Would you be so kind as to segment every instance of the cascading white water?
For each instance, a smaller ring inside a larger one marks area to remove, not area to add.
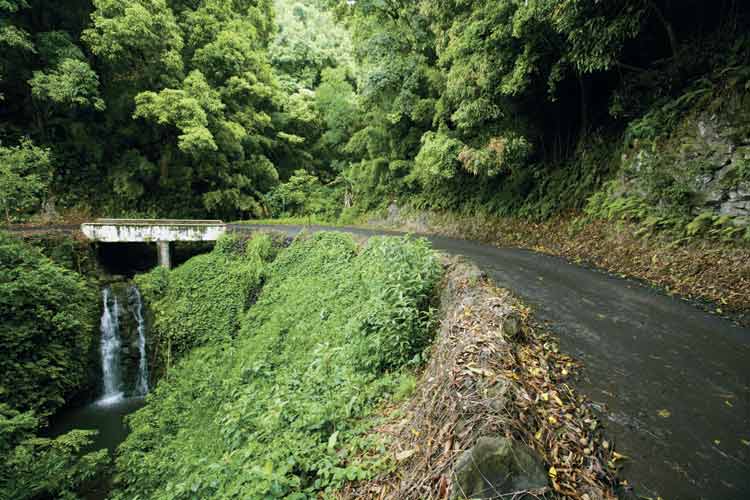
[[[103,394],[98,403],[104,405],[115,403],[123,398],[123,392],[121,387],[120,362],[121,341],[119,335],[119,305],[116,296],[113,296],[111,288],[107,287],[102,291],[103,301],[103,310],[100,327],[101,333],[101,347],[100,345],[103,380]]]
[[[132,311],[137,324],[139,357],[139,363],[136,384],[134,392],[136,396],[144,396],[149,392],[148,377],[148,369],[146,353],[145,323],[143,315],[143,307],[140,292],[136,286],[131,286],[129,290],[129,300]]]
[[[127,320],[122,326],[120,320],[121,311],[117,295],[110,287],[105,287],[102,292],[103,302],[103,310],[101,320],[101,355],[103,386],[103,394],[97,403],[104,406],[115,404],[123,400],[125,396],[125,384],[122,379],[123,371],[121,325],[125,330],[125,339],[130,338],[128,332],[132,331]],[[128,395],[139,397],[145,396],[149,392],[147,355],[146,350],[146,327],[143,312],[142,296],[136,286],[130,286],[127,291],[126,301],[127,309],[132,313],[137,329],[137,344],[139,357],[138,364],[138,370],[135,376],[135,382],[132,392],[128,391]]]

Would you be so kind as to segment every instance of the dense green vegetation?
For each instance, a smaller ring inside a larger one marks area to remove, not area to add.
[[[592,218],[636,222],[641,232],[668,231],[669,242],[703,238],[750,242],[750,8],[742,0],[442,0],[70,0],[0,0],[0,215],[5,223],[98,216],[265,218],[350,222],[396,203],[410,209],[539,220],[570,212],[583,213],[572,229]],[[137,279],[152,316],[149,351],[158,385],[147,406],[132,418],[133,432],[118,456],[116,498],[310,497],[388,466],[368,452],[380,445],[364,437],[374,406],[406,386],[430,339],[430,297],[440,269],[425,242],[374,238],[361,248],[351,237],[327,234],[300,238],[288,249],[268,237],[224,239],[211,251],[171,271],[158,269]],[[51,440],[38,437],[51,415],[90,386],[97,313],[95,292],[81,275],[97,265],[74,240],[40,241],[42,251],[0,234],[0,457],[0,495],[10,498],[66,497],[100,471],[104,454],[82,455],[90,436],[79,432]]]
[[[209,256],[195,258],[165,279],[160,271],[141,277],[141,283],[164,283],[162,293],[173,301],[160,301],[155,309],[157,324],[162,324],[192,300],[195,313],[181,323],[183,338],[200,339],[203,345],[184,353],[149,397],[147,405],[130,418],[132,430],[117,457],[118,485],[114,498],[309,498],[354,479],[365,478],[386,465],[375,454],[369,459],[366,452],[380,445],[364,434],[373,424],[372,410],[378,402],[397,393],[411,381],[409,368],[420,365],[432,331],[430,305],[441,267],[425,240],[373,238],[360,248],[348,234],[323,233],[301,237],[275,257],[268,236],[257,236],[245,245],[241,240],[227,239]],[[178,276],[189,276],[193,285],[215,281],[215,271],[206,258],[224,269],[235,266],[247,267],[248,273],[234,275],[242,292],[209,285],[201,296],[183,285]],[[260,275],[266,283],[251,308],[237,307],[257,284]]]
[[[0,147],[0,209],[6,222],[10,223],[17,219],[34,212],[39,208],[41,201],[45,194],[51,173],[50,169],[49,152],[41,148],[36,147],[27,140],[23,140],[20,145],[13,147]]]
[[[90,380],[90,368],[89,358],[94,345],[97,320],[97,301],[94,288],[80,276],[55,264],[34,248],[0,232],[0,315],[4,319],[0,325],[0,342],[4,354],[0,360],[0,370],[4,374],[0,386],[0,393],[4,402],[19,410],[33,410],[43,417],[53,412]]]
[[[77,431],[52,439],[39,438],[37,434],[52,413],[91,384],[91,372],[96,365],[91,362],[97,322],[97,302],[94,288],[80,276],[55,264],[33,247],[0,232],[0,344],[1,348],[0,371],[0,498],[13,499],[38,498],[45,495],[64,496],[94,476],[106,460],[106,451],[80,456],[79,451],[89,443],[90,432]]]
[[[267,212],[264,194],[299,168],[328,171],[347,132],[334,113],[321,112],[315,103],[341,101],[337,92],[350,72],[349,34],[323,10],[286,1],[277,2],[279,29],[271,0],[214,1],[116,0],[79,0],[50,6],[40,1],[13,0],[0,3],[0,98],[4,104],[0,120],[0,209],[7,220],[21,220],[42,208],[87,213],[199,216],[205,214],[229,217],[260,215]]]
[[[346,147],[357,154],[348,172],[357,206],[375,209],[394,199],[419,207],[540,218],[587,205],[587,198],[623,168],[621,156],[645,128],[658,132],[651,140],[662,146],[675,131],[675,118],[683,114],[722,110],[728,107],[707,102],[729,101],[747,117],[750,45],[747,38],[748,14],[741,2],[691,2],[644,1],[597,2],[586,0],[563,2],[531,1],[389,2],[362,0],[349,7],[330,1],[352,30],[359,65],[357,82],[364,127],[354,134]],[[747,141],[747,120],[736,113],[720,113],[724,128],[738,128],[736,147]],[[653,206],[653,198],[667,197],[677,182],[664,175],[643,203]],[[667,210],[689,220],[696,215],[694,202],[686,195]],[[656,173],[682,168],[655,154],[653,162]],[[670,110],[673,120],[668,124],[653,118],[664,107]],[[675,156],[680,152],[679,135],[671,146],[656,150]]]
[[[350,222],[395,203],[412,209],[541,220],[570,211],[592,218],[637,222],[642,232],[667,231],[679,242],[695,238],[750,242],[750,8],[742,0],[416,0],[70,0],[0,0],[0,216],[5,223],[98,216],[265,218]],[[406,386],[430,339],[430,297],[440,269],[424,241],[373,238],[362,248],[349,237],[326,234],[300,238],[288,250],[268,237],[224,239],[211,251],[171,271],[159,269],[136,279],[152,314],[150,353],[158,388],[132,422],[134,431],[118,458],[117,498],[310,497],[388,466],[367,453],[379,445],[364,437],[374,406]],[[41,251],[0,233],[0,457],[0,495],[10,498],[65,497],[97,474],[106,458],[101,453],[81,456],[90,436],[78,432],[52,440],[37,437],[51,415],[90,385],[97,313],[95,292],[81,275],[95,267],[91,253],[72,240],[40,241]]]
[[[5,149],[21,142],[29,152],[35,147],[49,148],[52,159],[46,174],[53,184],[45,199],[53,197],[60,206],[111,212],[166,213],[254,213],[259,194],[275,182],[278,174],[266,156],[275,143],[271,114],[279,97],[266,51],[274,30],[271,1],[187,2],[100,0],[49,4],[39,1],[10,0],[0,4],[0,69],[4,111],[0,125],[0,135]],[[28,153],[25,167],[14,166],[18,177],[43,168],[41,154]],[[28,136],[37,146],[21,141]]]
[[[303,498],[341,486],[345,481],[366,478],[389,465],[378,451],[384,445],[366,434],[377,421],[372,411],[385,399],[401,396],[413,386],[413,370],[422,364],[433,331],[432,302],[441,267],[426,241],[403,238],[374,238],[361,246],[350,236],[331,233],[300,237],[287,249],[283,240],[266,235],[222,238],[210,254],[198,255],[173,271],[158,268],[136,279],[152,317],[148,348],[156,354],[153,370],[159,381],[146,406],[131,417],[132,434],[120,449],[116,463],[116,498],[180,498],[240,496],[254,498],[285,496]],[[95,363],[97,299],[91,284],[82,276],[53,262],[34,247],[4,234],[0,236],[0,339],[3,349],[0,412],[0,499],[75,498],[109,473],[107,450],[86,452],[93,432],[77,430],[53,439],[40,437],[52,413],[89,386]],[[67,265],[68,252],[62,244],[58,253]]]
[[[620,188],[605,206],[640,205],[653,208],[653,198],[670,202],[636,218],[658,227],[683,228],[706,210],[700,203],[703,186],[685,176],[662,174],[682,162],[680,138],[689,127],[679,127],[680,116],[692,115],[694,124],[717,111],[722,129],[735,129],[733,145],[740,148],[747,136],[750,49],[747,5],[737,0],[672,2],[668,0],[467,1],[333,0],[244,0],[235,2],[164,0],[80,0],[64,6],[43,6],[40,0],[13,0],[0,3],[0,91],[7,109],[0,115],[0,187],[5,219],[19,220],[45,206],[82,213],[233,217],[304,216],[350,220],[357,214],[378,209],[395,200],[420,208],[542,218],[570,209],[582,209],[605,182],[632,170],[622,156],[633,148],[658,152],[642,182],[624,202]],[[748,168],[722,181],[726,193],[748,181]],[[747,212],[745,205],[722,210],[709,206],[714,216]],[[604,217],[613,210],[602,210],[603,193],[588,213]],[[711,159],[699,158],[703,171]]]
[[[137,277],[137,282],[154,316],[150,334],[152,347],[159,357],[158,363],[168,369],[174,359],[200,345],[228,343],[235,335],[239,327],[239,314],[246,309],[251,298],[261,285],[263,262],[273,256],[273,247],[270,240],[255,238],[244,249],[241,240],[229,239],[220,240],[213,252],[193,258],[183,265],[171,271],[158,267],[148,274]]]

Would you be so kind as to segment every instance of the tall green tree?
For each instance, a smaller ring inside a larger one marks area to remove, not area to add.
[[[158,184],[170,192],[181,191],[186,197],[199,196],[203,210],[222,216],[257,215],[263,211],[257,199],[276,182],[277,172],[265,155],[273,144],[270,112],[275,108],[277,92],[267,55],[267,47],[272,28],[273,12],[269,1],[220,2],[210,0],[194,3],[158,1],[126,2],[118,0],[96,0],[92,26],[83,34],[93,53],[105,60],[109,71],[128,80],[132,89],[132,117],[148,125],[153,142],[139,148],[141,160],[135,160],[146,168],[147,178],[153,176],[152,165],[158,165]],[[126,171],[121,174],[121,186],[136,184],[143,173],[136,169],[128,180]],[[120,171],[125,170],[133,160],[129,159]]]
[[[268,194],[268,206],[272,213],[287,213],[282,202],[291,192],[302,193],[298,181],[301,177],[315,179],[315,183],[328,184],[313,191],[331,193],[332,198],[322,205],[314,200],[300,206],[317,206],[316,213],[320,213],[323,205],[340,208],[344,205],[334,198],[339,197],[340,187],[347,184],[341,174],[353,156],[344,148],[350,136],[359,126],[361,112],[355,90],[357,69],[355,64],[350,33],[319,1],[301,2],[294,0],[276,0],[275,5],[279,31],[270,47],[272,65],[280,83],[283,94],[280,108],[273,117],[278,139],[272,158],[278,169],[281,180],[289,183]]]
[[[704,13],[700,21],[666,0],[611,1],[579,0],[560,2],[549,0],[460,0],[407,2],[399,0],[360,0],[347,2],[332,0],[326,3],[352,31],[358,68],[357,91],[367,116],[364,126],[352,134],[348,148],[359,161],[351,165],[348,177],[355,179],[365,206],[380,205],[396,197],[408,196],[412,202],[440,208],[516,208],[564,164],[575,170],[577,145],[601,128],[615,130],[624,126],[615,119],[628,113],[617,90],[626,86],[630,74],[642,75],[637,85],[648,87],[653,95],[665,96],[665,89],[685,85],[686,63],[698,68],[697,59],[683,49],[700,46],[700,42],[684,43],[692,37],[717,37],[721,28],[746,23],[735,2],[725,2],[715,10],[704,0],[689,0],[690,10]],[[647,91],[637,94],[652,103]]]
[[[23,219],[28,214],[39,210],[46,194],[51,174],[51,168],[48,150],[34,146],[30,141],[26,140],[16,147],[6,147],[0,146],[0,212],[8,223]]]

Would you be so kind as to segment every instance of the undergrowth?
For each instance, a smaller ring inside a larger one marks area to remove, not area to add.
[[[159,267],[147,274],[138,276],[136,280],[155,318],[150,332],[154,348],[159,357],[157,367],[167,369],[179,357],[194,347],[208,343],[227,342],[235,335],[239,327],[239,316],[247,306],[248,297],[261,286],[263,262],[272,258],[275,252],[274,244],[269,237],[257,237],[246,242],[235,236],[228,236],[219,240],[213,252],[195,257],[172,271]]]
[[[750,67],[745,64],[748,57],[746,45],[738,42],[732,52],[725,56],[725,63],[694,79],[676,96],[663,96],[652,103],[645,114],[629,123],[623,138],[623,153],[621,175],[607,184],[590,198],[585,210],[588,217],[635,222],[640,226],[640,234],[664,232],[680,243],[694,239],[702,239],[750,243],[750,228],[742,220],[706,204],[706,188],[700,186],[702,178],[719,178],[719,187],[726,190],[750,181],[750,163],[747,159],[747,139],[750,134],[750,121],[747,117],[750,107]],[[724,164],[727,148],[731,154],[731,169],[725,175],[717,173]]]
[[[73,492],[89,481],[95,481],[109,459],[105,450],[84,454],[95,432],[78,430],[51,439],[43,437],[43,431],[53,414],[89,389],[93,374],[91,361],[97,322],[97,299],[92,282],[54,262],[37,248],[8,234],[0,232],[0,500],[18,500],[48,498],[76,498]]]
[[[613,194],[618,188],[617,182],[611,182],[601,191],[591,197],[585,209],[585,217],[580,219],[581,224],[588,218],[633,222],[638,225],[637,236],[642,236],[659,233],[670,236],[675,245],[701,239],[750,244],[750,227],[735,225],[733,216],[717,214],[711,211],[704,211],[695,216],[687,212],[666,208],[658,208],[639,196],[622,196]]]
[[[257,259],[247,281],[260,274],[265,277],[264,287],[254,304],[237,318],[240,327],[235,339],[224,323],[215,326],[203,346],[195,348],[174,366],[149,397],[147,405],[130,418],[132,432],[121,447],[117,462],[119,483],[114,498],[186,499],[191,498],[312,498],[331,493],[347,480],[365,479],[390,466],[383,457],[385,445],[366,433],[374,424],[373,408],[385,398],[401,395],[413,384],[412,368],[420,364],[431,340],[433,291],[442,271],[427,241],[404,238],[372,238],[360,249],[349,234],[319,233],[308,237],[303,235],[268,264]],[[201,276],[212,276],[213,270],[192,263],[194,286],[207,286]],[[157,323],[175,312],[164,302],[157,310]],[[171,290],[171,279],[165,289],[177,301],[184,293]],[[196,296],[195,301],[227,299]],[[190,333],[195,327],[183,324]]]

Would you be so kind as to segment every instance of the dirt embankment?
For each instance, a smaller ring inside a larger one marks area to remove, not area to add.
[[[441,323],[432,349],[430,361],[419,381],[414,395],[400,407],[387,409],[388,423],[377,430],[391,440],[391,453],[398,464],[394,473],[370,482],[356,484],[343,495],[348,498],[434,499],[453,498],[496,498],[497,494],[520,498],[527,494],[538,497],[615,498],[617,455],[612,449],[585,399],[575,393],[568,382],[577,366],[573,360],[559,352],[557,341],[534,323],[527,308],[507,290],[495,287],[473,264],[454,258],[446,261],[447,270],[442,294],[440,311]],[[518,464],[519,457],[525,457],[526,462]]]
[[[638,226],[626,222],[588,221],[584,223],[574,215],[560,216],[545,222],[536,223],[520,219],[431,213],[406,213],[391,206],[388,218],[370,221],[371,225],[398,229],[424,234],[428,233],[474,240],[499,246],[521,247],[564,257],[574,262],[590,265],[621,275],[642,280],[674,294],[702,302],[712,313],[729,316],[745,326],[750,325],[750,247],[736,244],[705,240],[679,244],[664,235],[640,235]]]

